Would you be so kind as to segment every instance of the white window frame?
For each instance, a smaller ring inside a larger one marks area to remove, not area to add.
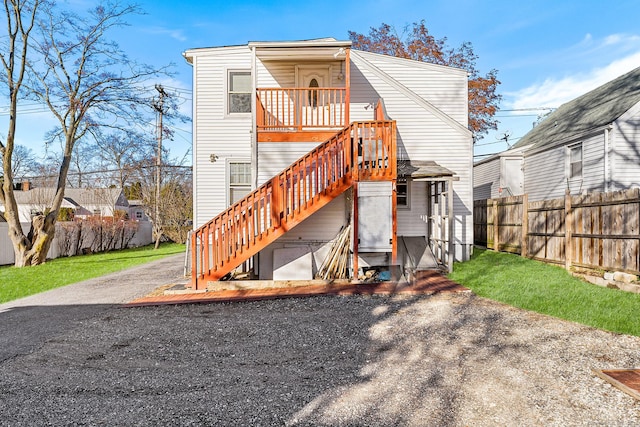
[[[242,117],[251,116],[252,112],[253,104],[251,100],[251,94],[253,93],[253,89],[250,89],[250,104],[250,111],[246,112],[230,112],[230,104],[229,100],[231,92],[230,93],[231,85],[231,78],[232,74],[237,73],[243,73],[248,74],[251,81],[252,77],[251,69],[240,69],[230,68],[225,70],[225,82],[224,89],[225,117]]]
[[[412,178],[408,176],[398,176],[396,183],[396,208],[402,210],[411,210],[411,196]],[[400,204],[398,201],[398,189],[401,179],[406,180],[406,204]]]
[[[580,179],[584,176],[584,148],[582,142],[578,143],[569,145],[568,144],[566,154],[567,170],[566,175],[569,180],[573,180]],[[574,149],[580,148],[580,158],[579,162],[573,161],[572,157]],[[580,170],[579,174],[573,175],[573,165],[578,163],[580,164]]]
[[[239,187],[248,187],[247,195],[252,189],[252,182],[251,163],[250,159],[242,158],[234,158],[232,159],[227,159],[226,166],[226,198],[227,206],[231,206],[233,204],[231,198],[231,190],[232,186],[231,181],[231,164],[244,164],[248,165],[250,174],[249,175],[249,181],[246,185],[238,184],[234,184],[234,186]]]

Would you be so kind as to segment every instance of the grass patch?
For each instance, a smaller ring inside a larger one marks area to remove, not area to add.
[[[162,258],[173,254],[184,253],[186,245],[180,244],[167,243],[162,245],[155,251],[153,245],[116,251],[79,256],[59,258],[47,261],[44,265],[21,268],[16,268],[12,266],[0,266],[0,303],[6,302],[52,289],[125,269]]]
[[[505,303],[517,307],[614,332],[640,336],[640,322],[637,317],[640,312],[640,294],[631,293],[597,286],[574,277],[561,267],[555,266],[509,254],[475,248],[471,261],[455,264],[453,273],[449,275],[451,279],[467,287],[480,296]]]

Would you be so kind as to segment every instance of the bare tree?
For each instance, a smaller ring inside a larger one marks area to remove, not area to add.
[[[107,38],[110,32],[125,25],[126,16],[139,12],[138,7],[106,1],[82,15],[59,9],[55,4],[33,1],[30,8],[23,7],[20,0],[5,0],[11,40],[23,41],[23,51],[19,57],[19,82],[29,89],[28,96],[46,105],[60,123],[53,135],[63,142],[56,185],[46,213],[33,217],[29,234],[25,237],[19,224],[12,190],[10,168],[5,167],[4,199],[9,199],[9,206],[5,205],[7,212],[16,211],[15,220],[8,221],[16,256],[16,267],[43,263],[55,233],[55,222],[64,197],[64,192],[75,146],[83,138],[92,134],[102,127],[123,128],[143,121],[141,106],[149,104],[141,88],[163,71],[139,64],[127,57],[117,44]],[[3,57],[6,74],[12,76],[17,73],[13,54]],[[25,28],[22,24],[22,16],[31,11],[30,26]],[[31,34],[38,4],[38,35]],[[17,98],[15,78],[11,78],[10,93]],[[38,60],[28,60],[27,55],[30,44]],[[12,139],[16,123],[10,131]]]
[[[24,180],[28,177],[37,173],[38,165],[35,155],[31,149],[21,145],[15,145],[13,154],[12,171],[14,180],[18,181],[20,180]]]
[[[146,158],[139,162],[135,173],[132,179],[136,180],[131,190],[139,193],[147,216],[154,222],[157,214],[161,217],[159,234],[154,236],[157,239],[166,238],[183,244],[186,239],[186,233],[189,229],[193,217],[192,210],[192,178],[191,167],[186,165],[185,157],[181,160],[168,158],[168,153],[163,148],[163,155],[162,178],[159,199],[157,192],[157,181],[155,158]]]
[[[15,148],[15,142],[18,102],[23,94],[23,89],[27,68],[27,58],[31,33],[35,26],[37,15],[41,2],[37,0],[30,1],[12,0],[4,0],[4,6],[7,34],[2,39],[4,43],[0,51],[0,61],[2,65],[2,83],[6,85],[9,101],[9,109],[6,140],[0,143],[0,150],[3,166],[2,189],[0,193],[0,200],[5,207],[4,217],[9,227],[8,233],[13,245],[16,256],[16,266],[21,266],[30,262],[34,256],[33,248],[38,246],[38,238],[34,239],[32,235],[26,236],[21,227],[18,208],[14,193],[13,156]],[[42,222],[42,218],[37,221]]]
[[[97,152],[101,162],[101,166],[104,170],[109,183],[115,185],[119,188],[125,188],[135,171],[136,164],[144,158],[154,156],[150,149],[150,143],[145,136],[137,133],[111,132],[110,133],[98,135],[96,144]]]

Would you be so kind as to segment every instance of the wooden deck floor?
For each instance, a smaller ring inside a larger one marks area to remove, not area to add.
[[[370,295],[381,294],[385,295],[404,294],[418,295],[425,294],[433,294],[443,292],[463,292],[469,290],[459,284],[450,280],[437,271],[419,271],[411,284],[404,283],[386,282],[358,284],[330,284],[276,288],[226,290],[192,293],[150,295],[128,302],[125,307],[168,305],[202,303],[230,302],[249,301],[297,297],[306,297],[322,295]]]
[[[608,370],[594,370],[594,373],[603,379],[636,399],[640,399],[640,369],[610,369]]]

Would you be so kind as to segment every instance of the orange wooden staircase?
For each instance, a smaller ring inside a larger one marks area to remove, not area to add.
[[[397,170],[396,149],[396,127],[394,121],[378,120],[362,122],[353,122],[271,179],[192,233],[191,244],[192,288],[206,290],[207,282],[219,280],[331,201],[359,181],[392,181],[396,179]]]

